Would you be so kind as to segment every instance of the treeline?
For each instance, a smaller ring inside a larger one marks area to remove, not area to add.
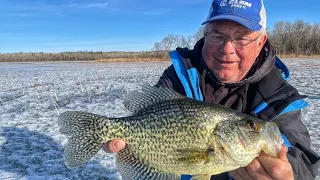
[[[269,39],[276,51],[279,56],[288,55],[291,57],[308,56],[320,56],[320,25],[316,24],[312,25],[308,23],[301,20],[298,20],[293,23],[280,21],[276,23],[272,29],[267,31]],[[203,30],[201,27],[194,35],[189,37],[185,37],[181,35],[173,35],[171,34],[162,39],[160,42],[155,42],[153,50],[156,51],[167,51],[175,48],[176,47],[187,47],[192,48],[196,41],[203,37]]]
[[[42,53],[44,52],[36,53],[12,53],[0,54],[0,62],[23,62],[46,61],[89,61],[93,60],[102,61],[117,61],[117,60],[121,61],[126,59],[135,60],[137,61],[150,59],[155,60],[162,60],[162,54],[166,54],[168,52],[155,52],[151,51],[135,52],[95,52],[81,51],[76,52],[72,52],[52,53]]]
[[[167,53],[163,54],[162,52],[167,52],[176,48],[177,47],[186,47],[190,49],[192,49],[196,42],[201,39],[204,35],[204,27],[200,27],[196,33],[190,36],[185,37],[187,36],[180,35],[170,34],[165,37],[159,42],[155,42],[154,46],[152,49],[152,51],[156,52],[160,52],[157,54],[163,59],[168,59],[168,55]]]
[[[318,24],[311,25],[308,23],[301,20],[298,20],[293,23],[280,21],[275,24],[272,30],[268,32],[270,41],[271,41],[278,55],[285,54],[306,55],[308,56],[313,55],[320,55],[320,25]]]
[[[184,47],[193,48],[194,44],[201,38],[203,37],[203,27],[201,27],[193,35],[189,36],[170,34],[165,37],[159,42],[155,42],[153,47],[150,51],[136,52],[91,52],[85,51],[73,52],[51,53],[26,53],[22,52],[18,53],[12,53],[0,54],[0,62],[37,61],[86,61],[90,60],[107,61],[139,61],[162,60],[168,60],[168,51],[175,49],[177,47]],[[298,20],[293,23],[280,21],[276,23],[272,29],[268,31],[268,36],[278,55],[282,56],[283,55],[297,56],[301,55],[306,56],[320,55],[320,25],[316,24],[312,25],[302,20]]]

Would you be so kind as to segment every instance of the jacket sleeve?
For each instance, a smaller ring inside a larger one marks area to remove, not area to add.
[[[320,158],[318,154],[312,150],[310,146],[311,142],[309,133],[307,129],[304,125],[301,120],[301,110],[295,110],[297,111],[292,111],[279,116],[274,121],[278,125],[280,130],[288,139],[292,147],[289,146],[287,156],[289,161],[292,167],[295,179],[300,180],[310,180],[315,179],[318,174],[318,170],[320,163]]]

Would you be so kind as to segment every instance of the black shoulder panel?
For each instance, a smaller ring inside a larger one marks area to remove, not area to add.
[[[261,102],[265,102],[268,104],[268,108],[258,115],[259,118],[266,120],[271,120],[277,116],[291,103],[299,99],[305,98],[307,96],[300,95],[297,89],[290,85],[287,81],[283,79],[281,72],[278,68],[274,67],[269,74],[265,76],[262,80],[255,84],[250,85],[248,93],[256,93],[252,96],[253,98],[248,100],[248,108],[251,110],[247,109],[247,114],[249,110],[253,115],[253,111]]]

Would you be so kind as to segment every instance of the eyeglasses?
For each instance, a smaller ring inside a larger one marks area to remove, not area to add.
[[[242,50],[244,47],[253,42],[257,40],[261,35],[261,34],[255,38],[253,39],[249,37],[245,36],[246,37],[236,38],[227,37],[225,36],[220,34],[212,33],[210,34],[205,32],[204,35],[205,38],[207,43],[217,46],[219,46],[219,47],[229,40],[230,40],[234,48],[238,50]]]

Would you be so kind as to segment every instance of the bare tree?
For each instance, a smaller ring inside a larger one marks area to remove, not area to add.
[[[316,54],[320,54],[320,24],[316,24],[311,28],[310,32],[311,30],[311,35],[310,46],[311,52]]]
[[[194,32],[196,33],[193,35],[193,40],[194,44],[199,40],[204,37],[204,26],[200,27],[197,31],[198,32]]]
[[[163,48],[161,44],[162,43],[156,42],[154,45],[153,49],[152,49],[155,53],[158,58],[163,58]]]
[[[272,29],[269,33],[269,39],[272,43],[277,53],[282,54],[286,53],[285,52],[285,44],[283,43],[285,38],[286,38],[285,28],[284,26],[284,22],[280,21],[274,25],[273,31]]]
[[[301,48],[303,45],[302,39],[305,38],[305,34],[307,34],[306,29],[306,24],[301,20],[296,20],[292,26],[292,30],[293,44],[292,46],[295,53],[296,54],[301,54],[302,50]]]
[[[176,48],[174,46],[177,42],[178,39],[177,35],[171,34],[169,34],[169,35],[163,38],[161,42],[161,46],[162,46],[164,51],[168,51],[174,49],[172,48]]]
[[[177,35],[177,41],[175,46],[178,47],[189,47],[189,45],[188,41],[186,37],[182,35]]]

